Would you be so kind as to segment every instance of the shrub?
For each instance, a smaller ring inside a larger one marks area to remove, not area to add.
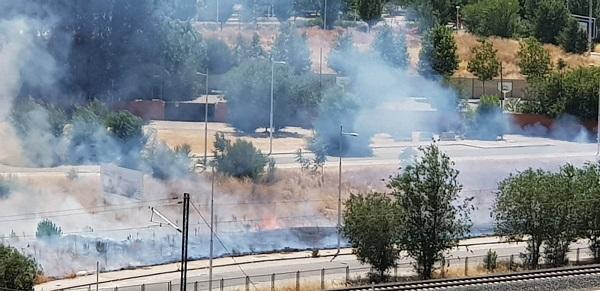
[[[496,252],[489,249],[484,258],[484,265],[487,271],[492,272],[497,268],[497,254]]]
[[[233,143],[226,139],[222,133],[217,133],[214,145],[215,149],[216,165],[217,171],[228,176],[239,178],[249,178],[256,181],[264,174],[268,159],[250,142],[238,139]]]
[[[62,235],[62,231],[60,227],[48,219],[45,219],[38,223],[36,233],[36,238],[41,239],[52,239],[60,237]]]
[[[37,276],[41,272],[38,265],[33,258],[22,255],[14,248],[6,246],[0,245],[0,286],[4,288],[9,288],[17,290],[33,290],[34,283]]]

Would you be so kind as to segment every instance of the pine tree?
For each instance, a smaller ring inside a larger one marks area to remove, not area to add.
[[[534,20],[534,29],[536,38],[544,43],[558,44],[558,36],[567,23],[569,12],[563,0],[541,0],[538,4]]]
[[[336,71],[338,74],[345,75],[349,74],[348,65],[348,57],[351,57],[356,51],[353,41],[352,35],[349,33],[342,33],[338,38],[336,44],[329,55],[328,62],[329,67]]]
[[[383,9],[384,1],[380,0],[359,0],[358,7],[358,13],[362,20],[368,24],[370,30],[371,27],[381,20],[381,17]]]
[[[396,34],[392,29],[392,28],[386,25],[378,34],[373,43],[373,48],[385,62],[396,68],[406,68],[408,65],[408,55],[406,43],[406,39],[404,34]]]
[[[281,25],[280,30],[273,47],[272,55],[273,61],[284,61],[293,69],[294,73],[299,74],[309,71],[311,66],[310,51],[308,47],[306,36],[305,34],[299,35],[297,29],[291,24],[287,23]]]
[[[570,18],[567,23],[567,24],[559,36],[559,41],[560,45],[566,52],[573,53],[581,54],[586,52],[588,44],[587,43],[587,35],[585,31],[581,29],[578,22],[574,19]]]
[[[457,53],[457,46],[451,29],[444,26],[438,25],[427,32],[423,39],[422,46],[419,57],[419,72],[426,77],[432,77],[438,75],[449,77],[458,69],[459,61]]]

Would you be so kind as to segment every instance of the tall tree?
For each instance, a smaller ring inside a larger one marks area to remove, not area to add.
[[[544,43],[558,44],[558,36],[565,26],[568,20],[569,12],[563,0],[540,0],[537,7],[534,20],[533,19],[534,32],[537,39]]]
[[[480,44],[472,49],[473,58],[469,61],[468,66],[468,71],[475,75],[483,84],[483,91],[485,95],[485,82],[491,80],[499,74],[500,67],[500,63],[497,56],[497,50],[494,48],[492,43],[483,39],[480,40]]]
[[[489,36],[512,37],[516,28],[519,16],[519,4],[518,0],[484,0],[467,5],[463,9],[463,22],[469,31],[482,36]]]
[[[358,13],[362,20],[368,24],[369,30],[374,25],[381,20],[382,10],[383,12],[384,1],[380,0],[358,0]]]
[[[330,0],[324,1],[320,1],[320,14],[322,19],[325,24],[325,29],[332,29],[338,17],[342,4],[342,0]],[[326,20],[323,19],[326,17]],[[327,4],[327,6],[324,5]]]
[[[426,33],[423,39],[422,46],[419,57],[419,72],[426,77],[442,76],[447,77],[451,76],[458,69],[459,61],[457,53],[457,46],[451,29],[445,26],[436,26]]]
[[[573,53],[581,54],[587,51],[588,45],[587,35],[586,31],[582,29],[577,21],[573,18],[569,18],[568,22],[564,28],[561,32],[558,38],[560,45],[566,52]]]
[[[373,48],[386,63],[394,67],[405,69],[408,65],[408,55],[405,35],[401,33],[397,35],[392,29],[392,28],[386,25],[379,33],[372,44]]]
[[[458,244],[459,240],[467,234],[471,225],[469,215],[473,208],[470,203],[472,198],[468,198],[461,201],[459,196],[462,186],[457,180],[459,172],[454,168],[454,164],[446,154],[439,150],[435,143],[420,149],[423,157],[418,158],[412,165],[408,165],[402,172],[391,178],[387,185],[396,197],[402,218],[401,223],[403,231],[399,241],[410,257],[414,259],[416,271],[423,280],[431,278],[435,264],[443,258],[443,253]]]
[[[533,38],[527,38],[519,43],[520,47],[518,54],[518,63],[521,74],[525,75],[527,79],[543,77],[550,73],[552,66],[549,53],[538,41]]]
[[[296,74],[304,73],[309,71],[311,67],[311,62],[310,51],[307,42],[307,38],[305,34],[301,35],[293,24],[289,23],[285,23],[280,26],[280,30],[275,41],[272,52],[272,57],[274,61],[285,61],[287,65],[291,67]]]
[[[588,239],[589,247],[594,257],[596,263],[600,261],[600,163],[589,163],[577,171],[576,180],[574,184],[574,190],[576,197],[574,206],[576,213],[577,228],[580,232],[581,237]]]
[[[350,72],[348,64],[350,58],[351,60],[358,51],[354,45],[353,39],[351,33],[345,32],[339,36],[334,47],[331,52],[328,58],[328,65],[339,74],[344,75],[348,75]]]
[[[376,193],[364,195],[353,195],[345,202],[344,223],[342,229],[344,236],[348,238],[355,254],[361,263],[370,263],[378,273],[379,281],[385,281],[385,277],[386,271],[395,266],[400,254],[400,250],[396,247],[397,237],[400,232],[399,227],[400,214],[392,199],[384,194]]]

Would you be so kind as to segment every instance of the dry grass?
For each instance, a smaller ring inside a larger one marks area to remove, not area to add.
[[[444,276],[442,276],[441,270],[436,270],[433,275],[434,278],[454,278],[471,277],[488,275],[493,274],[497,274],[508,273],[510,270],[509,265],[509,261],[503,260],[499,260],[497,263],[497,268],[492,271],[487,270],[483,264],[480,264],[474,267],[469,265],[468,271],[466,276],[464,266],[458,266],[458,265],[446,268],[444,271]],[[513,264],[513,271],[519,270],[519,268]]]
[[[318,291],[322,290],[319,282],[309,281],[301,282],[299,290],[304,291]],[[297,291],[295,283],[296,282],[284,283],[280,285],[276,281],[275,290],[282,291]],[[333,288],[344,287],[344,285],[340,283],[334,282],[326,282],[325,288]],[[263,286],[257,286],[257,289],[251,288],[252,290],[261,291],[270,291],[272,290],[270,286],[266,286],[269,284],[260,284]],[[232,289],[238,291],[242,291],[246,288],[240,288]]]
[[[494,48],[498,50],[498,56],[503,64],[504,77],[506,78],[523,79],[517,63],[518,59],[519,44],[518,40],[493,37],[488,39],[493,43]],[[463,32],[457,32],[455,36],[458,47],[458,54],[461,61],[456,76],[463,77],[473,77],[473,75],[467,71],[467,65],[472,56],[471,49],[478,45],[478,37],[469,33]],[[569,67],[575,67],[593,65],[599,64],[598,60],[587,56],[566,53],[558,46],[546,44],[544,46],[549,52],[553,63],[556,64],[561,57]]]

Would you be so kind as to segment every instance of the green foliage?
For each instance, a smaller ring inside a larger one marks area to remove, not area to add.
[[[138,140],[142,138],[143,134],[142,129],[144,123],[142,119],[134,115],[127,111],[110,112],[104,119],[104,124],[110,133],[115,137],[119,139],[124,142],[127,142],[134,139]]]
[[[214,145],[215,148],[216,166],[217,171],[228,176],[239,178],[248,178],[256,181],[260,179],[263,175],[268,162],[268,159],[250,142],[238,139],[233,143],[226,139],[222,133],[217,133]]]
[[[39,266],[32,257],[28,257],[21,254],[14,248],[0,244],[0,288],[8,288],[18,290],[33,290],[34,285],[37,275],[41,273],[40,267]]]
[[[476,112],[479,114],[484,114],[492,111],[496,111],[500,107],[501,103],[499,97],[494,95],[485,95],[480,97],[480,102]]]
[[[537,3],[537,7],[533,21],[534,34],[538,40],[544,43],[558,44],[558,36],[565,26],[568,20],[569,12],[563,0],[541,0]]]
[[[36,237],[36,238],[41,239],[54,239],[58,238],[62,235],[62,231],[60,227],[48,219],[43,220],[37,224]]]
[[[374,40],[372,46],[374,51],[378,53],[379,55],[385,62],[393,67],[405,69],[409,64],[407,47],[405,34],[401,33],[396,34],[391,27],[385,25]]]
[[[598,85],[600,82],[600,69],[595,67],[582,67],[562,72],[554,72],[544,78],[534,80],[531,84],[531,89],[530,98],[533,101],[528,103],[524,107],[525,112],[545,115],[552,118],[558,117],[566,113],[583,120],[596,119],[598,110]]]
[[[475,75],[479,80],[483,82],[491,80],[499,74],[500,67],[500,63],[497,56],[497,50],[494,48],[492,43],[482,39],[479,46],[474,47],[472,50],[473,58],[469,62],[467,67],[468,71]]]
[[[454,37],[450,28],[443,26],[436,26],[427,32],[425,36],[423,37],[422,46],[419,57],[419,72],[426,77],[432,77],[437,75],[447,77],[451,76],[458,69],[459,61],[457,53],[457,46],[455,42]]]
[[[540,257],[540,248],[544,244],[545,261],[555,266],[565,265],[566,261],[566,254],[569,245],[577,236],[575,212],[569,206],[574,198],[573,176],[574,168],[568,165],[562,168],[558,173],[529,169],[510,176],[504,180],[500,182],[493,211],[493,216],[495,220],[497,233],[510,239],[520,239],[524,237],[528,237],[527,253],[524,255],[527,266],[531,268],[536,268]]]
[[[271,62],[265,59],[247,60],[230,71],[225,78],[226,95],[229,105],[229,121],[235,128],[245,132],[253,132],[258,128],[269,128],[269,118],[271,78]],[[318,78],[310,73],[296,75],[290,66],[284,65],[274,65],[274,128],[278,130],[286,126],[306,123],[316,112],[320,100]],[[265,114],[256,114],[261,112]]]
[[[230,48],[223,40],[215,38],[206,38],[207,54],[207,64],[210,74],[221,74],[225,73],[231,69],[235,65],[234,62],[235,59],[232,52]]]
[[[346,65],[348,58],[352,56],[357,53],[357,49],[354,45],[353,39],[351,34],[346,32],[340,35],[337,40],[336,43],[329,56],[328,65],[339,74],[344,75],[348,75],[349,71]]]
[[[573,177],[575,181],[572,185],[575,195],[574,204],[576,219],[576,227],[579,231],[579,236],[588,240],[590,250],[594,257],[596,263],[600,261],[600,163],[589,163],[578,169],[574,173]]]
[[[153,177],[157,179],[166,181],[184,177],[190,173],[193,169],[193,164],[189,156],[188,149],[184,146],[178,146],[175,150],[171,150],[165,143],[156,143],[148,146],[145,153],[143,166],[148,168],[148,171],[151,172]]]
[[[273,7],[274,13],[277,19],[282,23],[287,21],[293,13],[294,5],[293,5],[295,1],[291,0],[278,0],[273,3]]]
[[[572,53],[582,54],[587,51],[588,45],[587,35],[586,31],[582,29],[577,21],[573,18],[569,18],[568,22],[564,28],[561,32],[558,39],[561,47],[567,52]]]
[[[520,42],[520,48],[518,54],[518,63],[521,73],[527,77],[527,79],[540,78],[545,76],[550,73],[552,66],[549,53],[538,41],[532,38],[528,38]]]
[[[349,239],[353,252],[361,263],[369,263],[378,273],[379,281],[385,281],[386,271],[394,267],[400,255],[400,251],[396,246],[397,239],[400,232],[398,222],[401,216],[392,199],[384,194],[376,193],[364,195],[353,195],[345,202],[344,223],[342,230],[344,236]]]
[[[420,149],[423,155],[412,164],[405,167],[402,172],[392,177],[387,185],[396,197],[398,205],[402,214],[401,226],[403,231],[400,237],[400,243],[411,258],[415,259],[415,267],[418,274],[423,280],[431,278],[435,264],[441,260],[444,252],[457,245],[459,240],[467,234],[471,225],[469,214],[473,209],[470,197],[460,202],[459,193],[463,187],[457,180],[459,172],[454,168],[454,164],[446,154],[439,150],[435,143]]]
[[[361,19],[367,23],[369,27],[371,27],[381,20],[382,10],[383,12],[384,1],[380,0],[358,0],[358,13]]]
[[[317,1],[319,2],[321,19],[324,20],[323,19],[326,13],[327,16],[326,23],[325,22],[326,29],[332,29],[334,24],[336,21],[342,5],[342,0],[329,0],[326,2],[327,6],[325,8],[325,2],[323,1]],[[324,22],[326,21],[322,21],[322,23]]]
[[[307,37],[305,34],[301,35],[293,24],[289,23],[282,23],[273,47],[272,53],[272,61],[285,61],[287,66],[291,67],[295,74],[301,74],[309,72],[311,67],[311,62],[310,51],[307,42]]]
[[[489,272],[493,272],[497,267],[497,254],[496,252],[489,249],[484,258],[484,262],[483,262],[485,267]]]
[[[519,4],[518,0],[483,0],[468,5],[463,8],[463,22],[470,32],[483,36],[489,36],[512,37],[515,32],[519,19]]]

